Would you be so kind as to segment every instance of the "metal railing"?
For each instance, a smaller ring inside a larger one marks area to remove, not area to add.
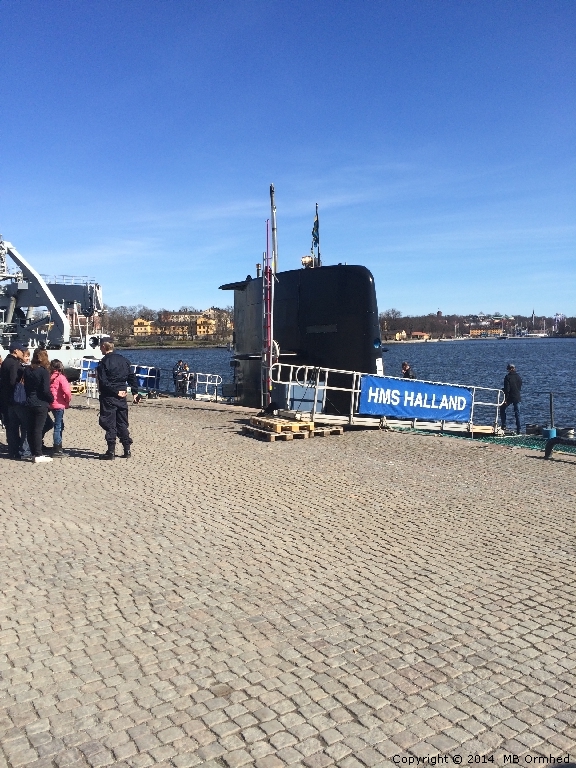
[[[96,280],[92,277],[86,276],[58,275],[47,275],[41,274],[40,276],[46,284],[53,284],[78,285],[95,284]]]
[[[210,374],[199,372],[191,372],[184,375],[183,379],[184,385],[184,395],[193,399],[211,401],[217,401],[222,381],[222,376],[215,374]]]
[[[146,366],[131,364],[130,367],[131,372],[135,374],[139,389],[148,390],[158,390],[160,385],[160,368],[153,366]]]
[[[362,415],[359,411],[362,377],[368,374],[343,370],[294,365],[286,363],[276,363],[272,369],[273,400],[282,401],[282,406],[295,411],[309,411],[314,422],[356,425],[457,431],[470,433],[489,430],[497,434],[499,409],[505,400],[502,390],[483,387],[469,386],[464,387],[472,394],[472,403],[470,421],[466,422],[413,418],[407,419]],[[444,382],[424,382],[428,384],[455,386]],[[399,377],[385,377],[392,380]],[[473,424],[476,417],[479,421]]]

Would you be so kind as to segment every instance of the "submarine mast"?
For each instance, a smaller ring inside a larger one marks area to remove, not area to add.
[[[262,279],[262,360],[261,391],[261,407],[264,408],[271,403],[271,371],[274,361],[274,286],[277,269],[277,245],[276,212],[274,193],[274,185],[270,184],[271,220],[266,221],[266,252],[264,256]],[[270,223],[271,227],[271,251],[270,248]]]

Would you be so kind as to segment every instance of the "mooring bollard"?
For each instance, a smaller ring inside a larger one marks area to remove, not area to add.
[[[549,395],[550,425],[549,428],[542,430],[542,434],[545,439],[549,439],[556,438],[556,430],[554,426],[554,396],[552,391]]]

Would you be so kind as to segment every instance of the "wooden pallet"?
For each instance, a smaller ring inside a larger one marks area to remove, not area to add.
[[[244,425],[242,428],[242,434],[250,436],[268,442],[275,442],[276,440],[289,441],[296,439],[306,439],[314,437],[323,437],[333,435],[339,435],[343,434],[343,427],[336,426],[321,428],[316,428],[313,430],[289,431],[273,432],[266,429],[261,429],[251,425]]]
[[[272,417],[261,417],[255,416],[250,419],[251,425],[260,429],[275,433],[291,432],[295,434],[301,432],[310,432],[314,430],[314,422],[308,422],[294,421]]]
[[[280,409],[278,412],[278,417],[284,419],[293,421],[311,422],[311,412],[301,412],[297,411],[285,410]]]
[[[294,439],[306,439],[312,434],[307,431],[294,432],[290,431],[278,432],[272,432],[268,430],[257,428],[253,426],[245,425],[242,428],[242,434],[250,436],[268,442],[275,442],[276,440],[287,441],[291,441]]]
[[[488,435],[495,435],[494,427],[492,426],[478,425],[474,425],[472,429],[473,434],[474,433]]]
[[[342,426],[334,426],[330,427],[316,427],[310,434],[310,436],[319,437],[323,437],[333,435],[342,435],[344,430]]]

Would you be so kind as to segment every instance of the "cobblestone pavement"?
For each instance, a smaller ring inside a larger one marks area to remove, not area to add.
[[[519,756],[522,764],[539,756],[576,754],[576,624],[574,619],[575,571],[576,460],[559,454],[549,463],[537,453],[443,437],[353,430],[343,435],[267,445],[238,434],[244,410],[215,404],[160,402],[132,408],[133,459],[102,463],[93,459],[105,446],[95,411],[77,402],[66,416],[65,445],[71,455],[46,466],[9,461],[2,454],[0,661],[0,766],[32,768],[98,766],[212,766],[274,768],[286,765],[354,767],[391,765],[390,759],[444,755],[487,755],[501,765],[505,754]]]

